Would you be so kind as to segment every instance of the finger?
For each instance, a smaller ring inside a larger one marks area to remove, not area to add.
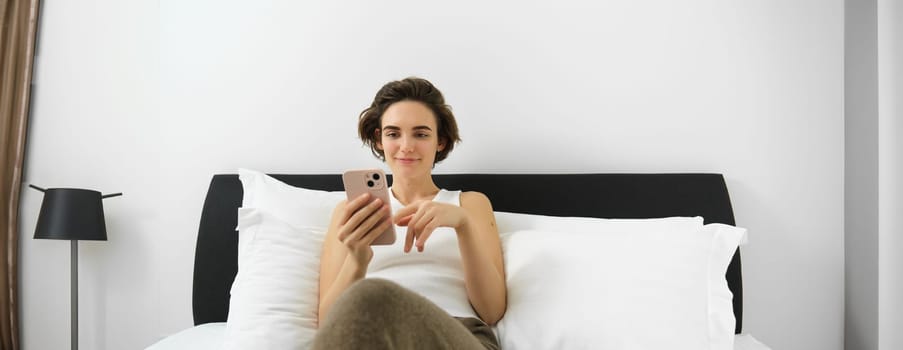
[[[418,203],[413,203],[404,207],[397,211],[393,218],[397,225],[401,219],[405,217],[409,216],[417,212],[419,205]]]
[[[424,211],[418,219],[416,223],[408,225],[410,226],[414,226],[418,236],[422,233],[425,226],[429,223],[435,220],[436,216],[436,212],[435,208],[429,208]]]
[[[350,233],[351,232],[344,229],[340,229],[337,236],[338,240],[344,243]]]
[[[364,193],[354,198],[349,200],[349,204],[348,205],[351,209],[356,211],[372,201],[373,200],[372,196],[368,193]]]
[[[349,210],[349,207],[350,201],[346,200],[344,200],[340,203],[341,207],[341,208],[339,220],[339,225],[343,225],[350,217],[352,213],[354,212]]]
[[[346,228],[345,231],[349,233],[353,232],[363,222],[375,212],[383,205],[382,201],[378,198],[358,210],[347,220],[345,224]]]
[[[362,242],[370,246],[376,239],[380,237],[382,233],[386,231],[392,224],[391,218],[384,218],[375,225],[372,230],[371,230],[363,237]]]
[[[364,239],[369,231],[381,221],[385,219],[385,211],[380,210],[380,211],[374,213],[369,216],[357,226],[353,229],[349,229],[349,232],[343,241],[344,243],[349,244]]]
[[[346,200],[342,218],[341,223],[346,223],[351,217],[351,216],[367,203],[369,202],[370,198],[370,193],[364,193],[352,199]]]
[[[368,243],[373,241],[379,234],[372,234],[376,226],[386,219],[386,215],[388,212],[388,205],[384,205],[379,210],[371,215],[355,229],[350,238]],[[367,238],[372,235],[374,237]]]
[[[423,225],[417,225],[423,219],[423,215],[421,211],[420,211],[411,216],[411,218],[406,226],[408,227],[407,232],[411,235],[412,240],[416,240],[420,233],[419,227]]]
[[[401,226],[407,226],[412,218],[413,218],[413,215],[409,215],[407,216],[395,221],[396,225]]]
[[[413,214],[407,225],[410,231],[412,228],[416,234],[414,235],[419,234],[419,229],[421,229],[424,224],[419,224],[423,220],[425,215],[430,209],[428,202],[419,206],[418,210]]]
[[[406,253],[410,252],[412,246],[414,241],[414,234],[410,228],[407,231],[405,241],[404,250],[402,250]]]
[[[417,240],[416,245],[419,252],[423,252],[425,243],[437,227],[437,220],[432,220],[425,226]]]
[[[377,198],[371,202],[354,215],[359,217],[359,222],[355,229],[362,226],[365,230],[369,229],[366,225],[366,223],[371,222],[374,216],[379,216],[379,219],[381,219],[384,213],[380,211],[385,205],[381,200]]]

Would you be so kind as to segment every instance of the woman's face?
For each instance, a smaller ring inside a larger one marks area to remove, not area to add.
[[[439,143],[436,119],[432,111],[423,103],[415,101],[402,101],[391,104],[382,115],[381,129],[376,130],[381,135],[377,147],[384,152],[386,161],[394,175],[409,176],[430,174],[437,152],[444,150],[444,145]]]

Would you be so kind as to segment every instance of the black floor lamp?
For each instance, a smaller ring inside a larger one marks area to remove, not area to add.
[[[33,185],[29,186],[44,193],[44,197],[36,226],[34,239],[50,239],[71,240],[71,349],[78,350],[78,262],[77,245],[79,240],[107,240],[102,199],[122,195],[122,193],[103,195],[98,191],[83,189],[61,188],[44,189]]]

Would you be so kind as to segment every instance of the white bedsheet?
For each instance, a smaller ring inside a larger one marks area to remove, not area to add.
[[[154,344],[146,348],[146,350],[220,350],[223,344],[223,335],[225,331],[225,323],[209,323],[184,330],[165,338]],[[734,350],[772,350],[757,340],[750,334],[740,334],[735,337],[734,346]]]
[[[222,348],[226,322],[220,322],[218,323],[210,323],[204,324],[190,328],[169,336],[146,348],[146,350],[172,350],[177,349],[210,350],[219,350]]]
[[[751,335],[749,334],[739,334],[735,336],[734,345],[734,350],[771,350],[771,348],[760,342]]]

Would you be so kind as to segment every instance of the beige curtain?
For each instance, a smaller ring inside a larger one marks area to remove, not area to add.
[[[30,90],[38,16],[39,0],[0,0],[0,349],[20,349],[18,301],[18,213],[24,155],[27,119],[29,112]]]

